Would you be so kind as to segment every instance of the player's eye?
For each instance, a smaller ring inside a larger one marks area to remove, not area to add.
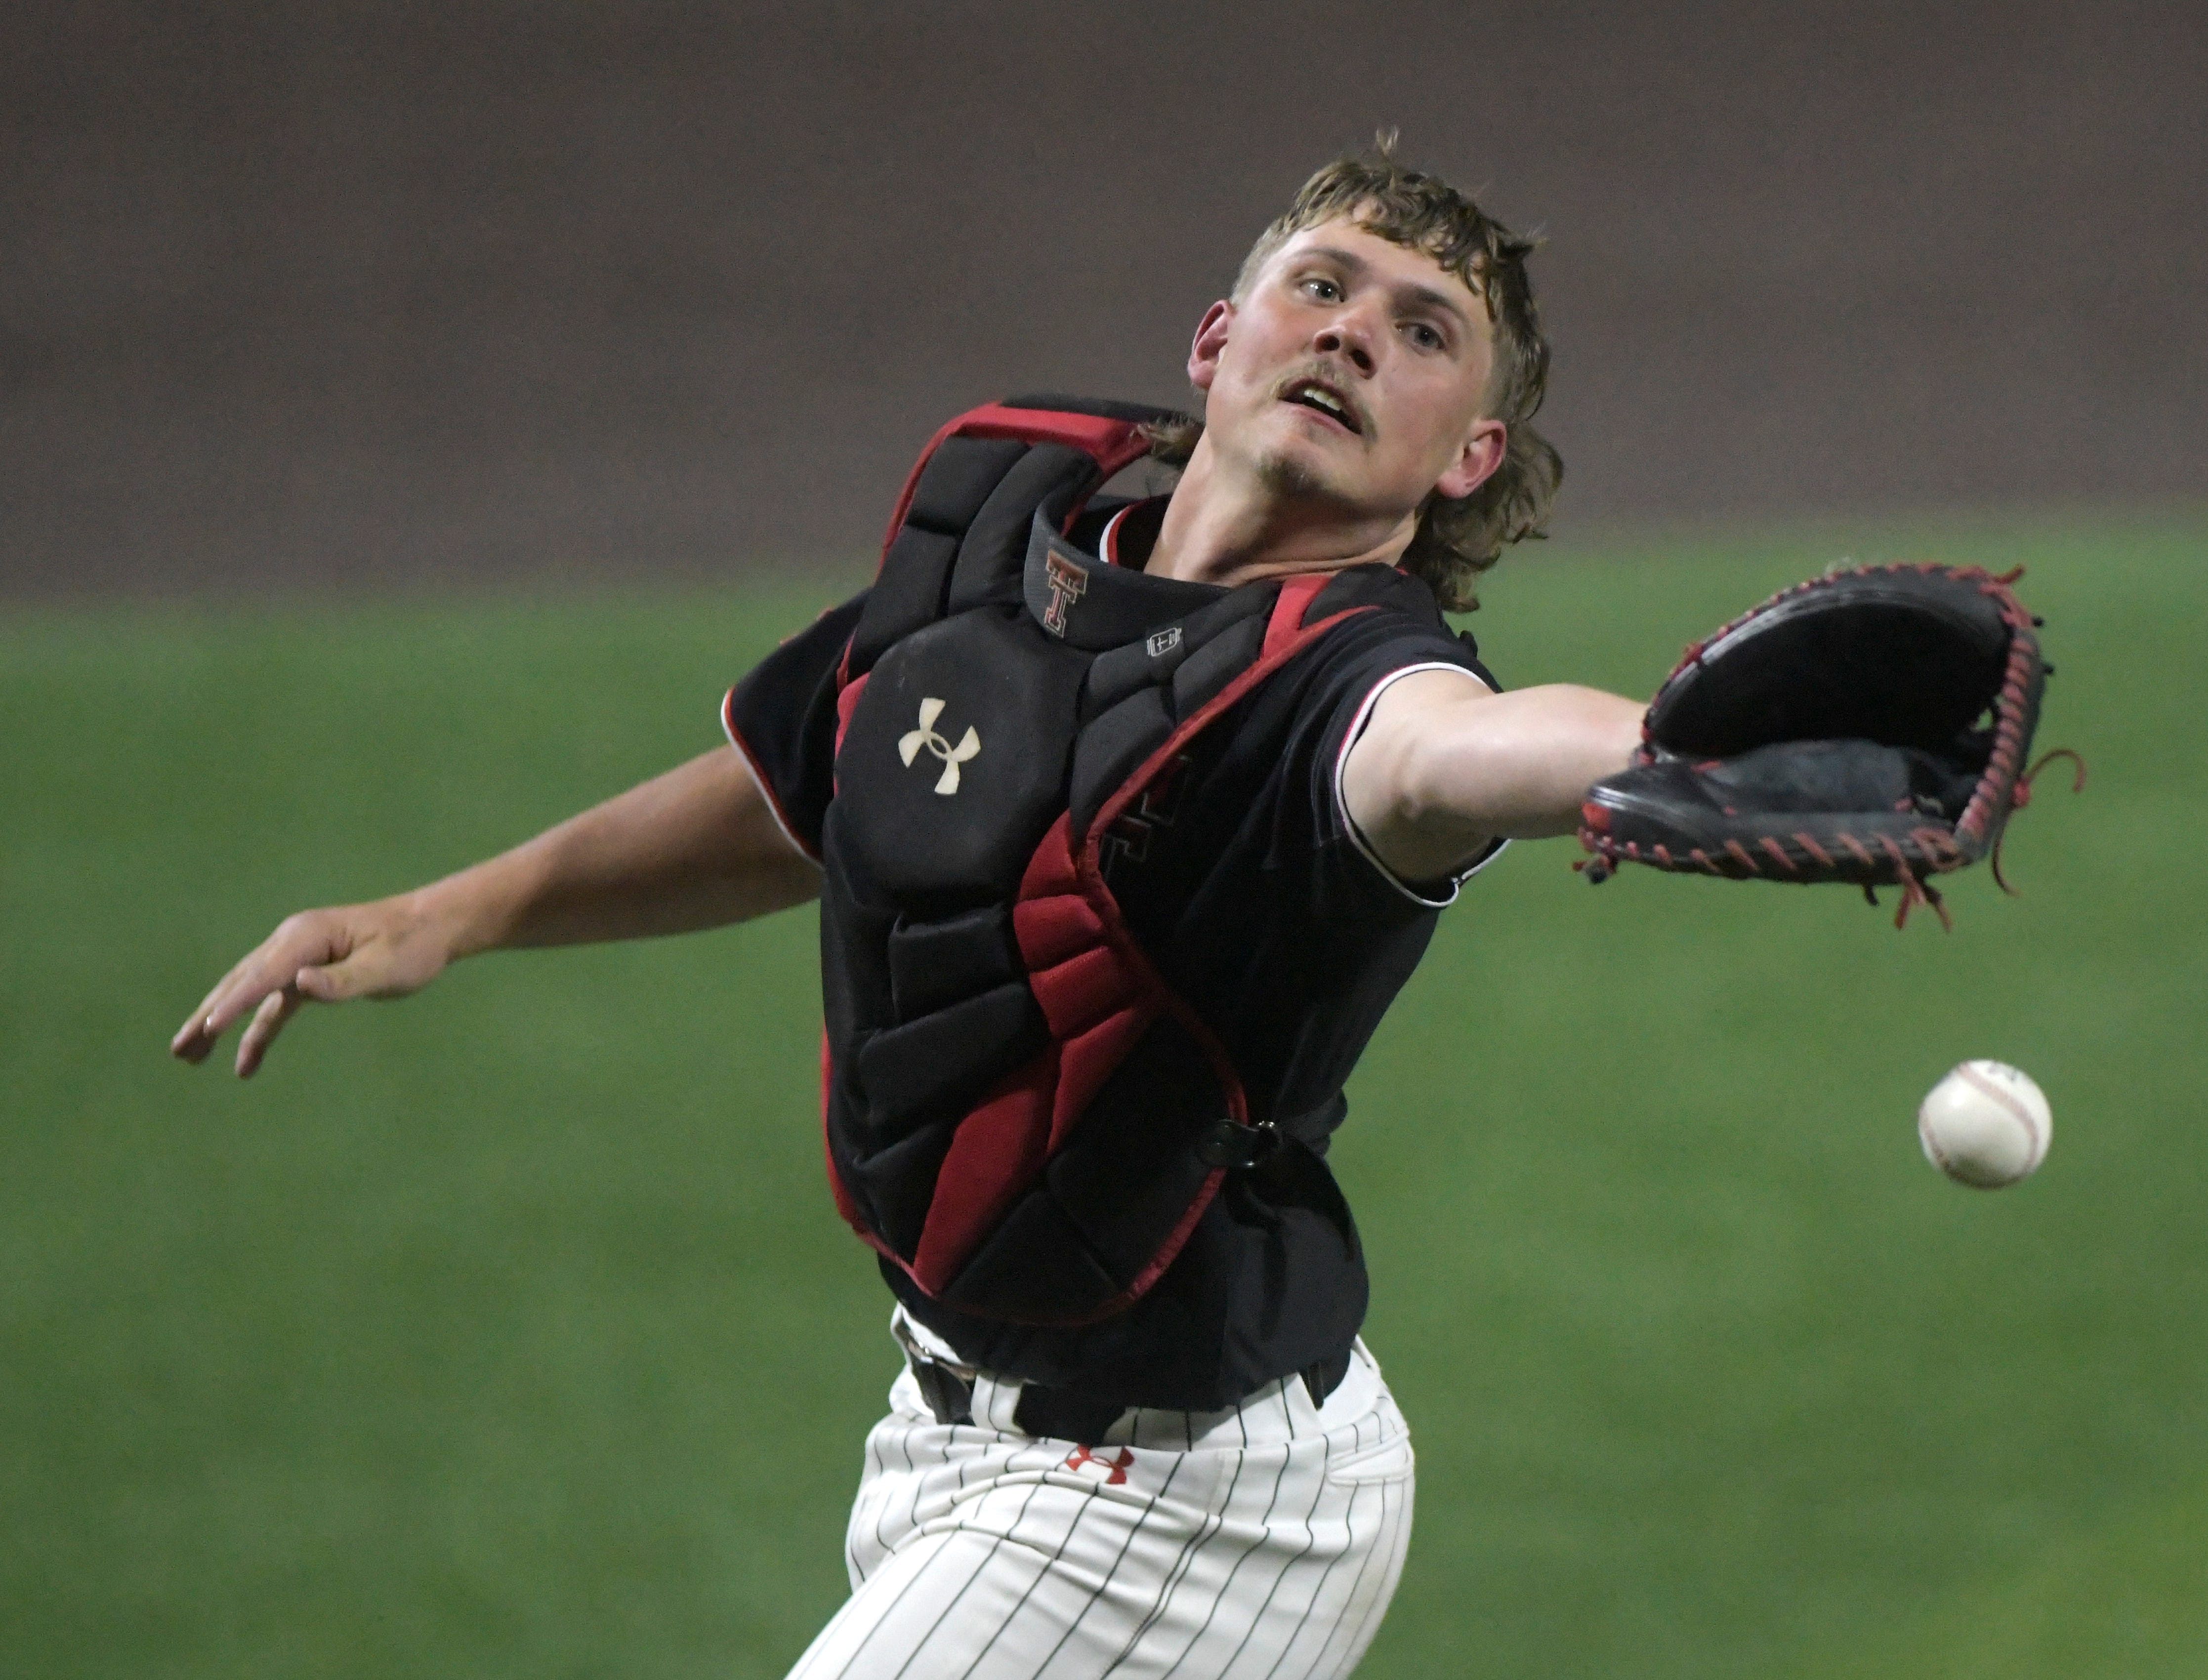
[[[1419,350],[1431,351],[1446,349],[1446,339],[1432,324],[1423,321],[1413,321],[1405,324],[1405,336]]]
[[[1330,303],[1341,301],[1343,295],[1338,285],[1332,279],[1321,276],[1308,277],[1301,283],[1303,291],[1316,302]]]

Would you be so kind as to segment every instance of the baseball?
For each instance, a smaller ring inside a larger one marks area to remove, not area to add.
[[[1989,1190],[2013,1184],[2030,1175],[2044,1159],[2051,1137],[2051,1111],[2047,1099],[2035,1082],[2020,1070],[1997,1061],[1981,1059],[1961,1062],[1935,1086],[1919,1106],[1918,1134],[1926,1157],[1954,1181]]]

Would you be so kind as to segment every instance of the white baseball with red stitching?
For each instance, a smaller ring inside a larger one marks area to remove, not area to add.
[[[1918,1133],[1926,1157],[1952,1179],[1977,1188],[2001,1188],[2030,1176],[2045,1157],[2052,1131],[2051,1107],[2037,1084],[2023,1071],[1999,1061],[1978,1059],[1959,1064],[1926,1095],[1918,1110]]]

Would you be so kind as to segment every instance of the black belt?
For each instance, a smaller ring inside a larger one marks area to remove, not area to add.
[[[1099,1400],[1073,1390],[1023,1383],[1013,1416],[1017,1427],[1025,1434],[1093,1445],[1099,1443],[1129,1407],[1119,1401]],[[942,1425],[971,1425],[973,1383],[952,1367],[937,1362],[908,1347],[908,1364],[936,1422]],[[1321,1359],[1297,1373],[1315,1407],[1321,1406],[1347,1376],[1353,1355],[1346,1347],[1339,1354]]]

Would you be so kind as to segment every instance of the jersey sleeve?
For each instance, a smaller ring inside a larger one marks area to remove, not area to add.
[[[785,641],[728,692],[722,706],[722,723],[733,747],[743,757],[767,798],[785,835],[807,855],[819,861],[821,828],[832,793],[839,666],[867,598],[863,591]]]
[[[1381,860],[1350,815],[1343,795],[1342,779],[1350,751],[1360,738],[1379,699],[1394,683],[1415,673],[1438,669],[1462,672],[1498,693],[1503,686],[1479,659],[1469,641],[1420,627],[1401,627],[1381,622],[1347,637],[1309,697],[1317,733],[1316,749],[1308,759],[1309,792],[1323,867],[1338,874],[1375,880],[1397,898],[1430,909],[1452,903],[1465,881],[1497,855],[1508,842],[1497,838],[1448,877],[1415,883],[1401,878]]]

